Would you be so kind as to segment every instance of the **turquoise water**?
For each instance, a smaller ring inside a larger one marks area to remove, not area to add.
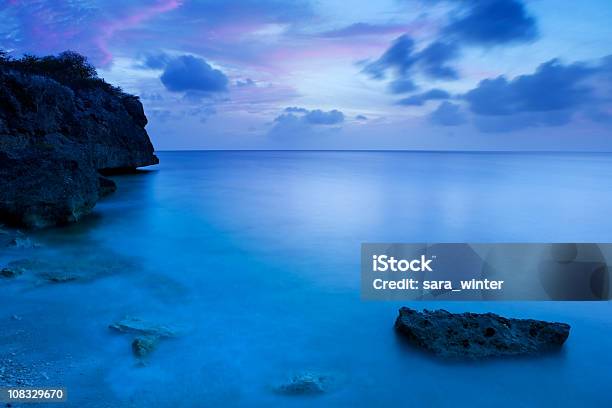
[[[0,281],[3,305],[0,315],[0,360],[23,366],[36,385],[62,385],[68,389],[70,407],[166,407],[371,406],[454,407],[611,406],[612,308],[611,303],[411,303],[409,307],[446,308],[452,311],[492,311],[511,316],[565,321],[573,325],[570,337],[561,353],[539,358],[468,363],[444,363],[415,351],[394,334],[392,327],[400,303],[361,302],[359,292],[359,243],[364,242],[612,242],[612,154],[545,154],[332,152],[161,152],[160,165],[136,174],[116,177],[118,192],[97,205],[93,216],[74,226],[35,233],[32,238],[42,246],[31,249],[7,249],[0,252],[0,265],[15,259],[32,258],[74,269],[78,280],[53,284],[25,275],[13,281]],[[142,365],[132,355],[129,336],[112,333],[107,326],[127,314],[180,328],[178,338],[165,340]],[[329,393],[318,396],[284,396],[273,393],[272,386],[290,374],[307,369],[331,374],[335,380]]]

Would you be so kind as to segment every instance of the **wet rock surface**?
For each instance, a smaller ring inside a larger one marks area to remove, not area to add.
[[[570,328],[569,324],[527,319],[506,318],[492,313],[466,313],[456,314],[441,310],[421,312],[402,306],[395,323],[395,329],[413,344],[438,356],[446,358],[461,358],[476,359],[494,357],[526,355],[532,355],[559,349],[569,336]]]

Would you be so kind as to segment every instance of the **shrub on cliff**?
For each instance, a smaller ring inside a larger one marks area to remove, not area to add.
[[[66,51],[61,53],[56,56],[51,55],[41,57],[33,55],[27,54],[20,58],[12,58],[6,51],[0,50],[0,69],[14,70],[26,74],[43,76],[51,78],[64,85],[76,90],[100,87],[113,95],[122,96],[124,95],[121,88],[113,86],[102,79],[98,77],[95,67],[88,62],[86,57],[74,51]]]

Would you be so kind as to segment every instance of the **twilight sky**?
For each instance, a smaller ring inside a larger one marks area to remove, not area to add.
[[[608,0],[387,0],[365,1],[337,0],[121,0],[0,0],[0,47],[18,56],[24,53],[48,54],[70,49],[85,54],[106,80],[140,96],[150,121],[147,128],[158,150],[177,149],[354,149],[583,150],[612,151],[612,3]]]

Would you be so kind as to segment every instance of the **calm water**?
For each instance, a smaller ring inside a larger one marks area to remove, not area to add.
[[[413,350],[396,336],[392,328],[399,304],[359,301],[359,246],[362,241],[405,242],[526,242],[612,242],[612,154],[488,154],[460,153],[301,152],[161,152],[161,165],[139,174],[116,177],[118,192],[99,204],[91,217],[75,226],[35,234],[41,248],[2,250],[0,264],[25,257],[67,264],[87,279],[47,285],[26,276],[12,282],[0,282],[2,297],[0,356],[21,363],[40,384],[67,386],[70,407],[354,406],[458,407],[612,406],[612,305],[608,303],[412,303],[412,307],[443,307],[453,311],[492,311],[511,316],[566,321],[573,327],[563,352],[543,358],[447,364]],[[181,337],[162,342],[143,368],[131,354],[130,337],[109,332],[108,324],[127,314],[181,327]],[[271,386],[288,375],[305,369],[334,374],[337,384],[329,394],[313,397],[290,397],[273,394]]]

